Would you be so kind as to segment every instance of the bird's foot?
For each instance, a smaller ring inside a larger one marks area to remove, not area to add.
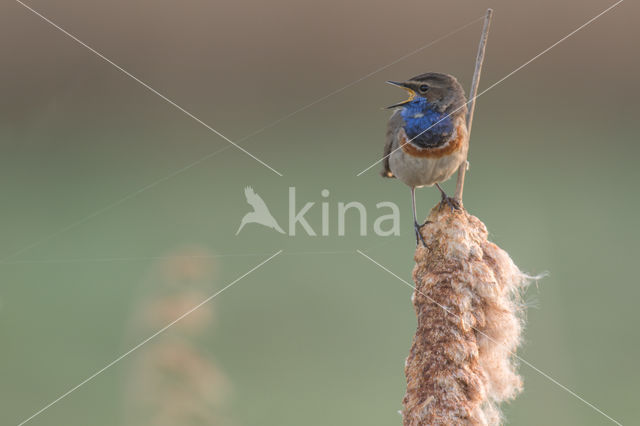
[[[420,225],[416,222],[414,222],[414,228],[416,236],[416,245],[419,245],[421,242],[423,247],[426,247],[426,244],[424,238],[421,233],[421,228],[428,224],[433,222],[427,220],[421,225]]]
[[[443,194],[441,201],[441,206],[448,205],[451,209],[452,212],[456,210],[462,210],[462,207],[460,201],[455,198],[446,196],[446,194]]]
[[[441,207],[445,205],[446,204],[450,207],[452,212],[455,210],[462,210],[462,206],[460,201],[456,198],[447,196],[447,195],[437,182],[435,185],[437,187],[441,194],[441,201],[440,203]]]

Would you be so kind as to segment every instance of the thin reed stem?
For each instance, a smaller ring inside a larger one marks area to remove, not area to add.
[[[469,95],[469,106],[466,120],[467,122],[467,130],[470,137],[477,95],[481,73],[484,60],[486,47],[490,25],[493,14],[493,9],[487,9],[484,22],[482,33],[479,44],[474,73],[471,88]],[[468,163],[465,161],[459,166],[456,187],[455,197],[462,205],[462,200],[465,176]]]

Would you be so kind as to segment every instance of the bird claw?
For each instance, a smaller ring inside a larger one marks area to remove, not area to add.
[[[446,196],[444,194],[441,200],[441,206],[445,206],[443,205],[446,204],[450,207],[452,212],[458,210],[462,210],[462,209],[460,201],[455,198]]]
[[[426,244],[424,238],[420,232],[422,227],[432,222],[427,220],[421,225],[420,225],[416,222],[414,222],[414,228],[416,235],[416,245],[419,245],[421,242],[423,247],[426,247]]]
[[[441,198],[440,207],[443,207],[445,203],[446,204],[450,207],[452,212],[456,210],[462,210],[462,208],[461,201],[456,198],[447,196],[447,195],[437,182],[435,185],[437,187],[441,194]]]

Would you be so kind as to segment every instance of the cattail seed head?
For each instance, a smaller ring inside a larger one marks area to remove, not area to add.
[[[416,287],[412,300],[417,316],[418,326],[405,367],[407,389],[403,402],[403,426],[444,425],[497,425],[502,422],[497,403],[514,398],[522,390],[522,382],[516,371],[513,355],[520,342],[523,317],[523,305],[520,301],[520,294],[529,279],[512,261],[507,253],[489,241],[485,225],[477,218],[463,210],[453,212],[446,206],[440,205],[433,209],[422,231],[426,246],[419,245],[416,250],[413,277]]]

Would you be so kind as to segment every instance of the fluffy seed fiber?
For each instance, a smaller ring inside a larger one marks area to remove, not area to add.
[[[500,402],[514,398],[522,390],[522,382],[516,371],[513,355],[520,342],[523,312],[520,294],[528,279],[512,261],[506,252],[487,240],[488,235],[485,225],[477,218],[464,211],[452,212],[448,207],[439,205],[432,210],[428,220],[432,222],[421,228],[427,247],[418,246],[415,253],[416,264],[413,273],[416,289],[412,298],[418,321],[417,329],[405,367],[407,390],[403,402],[403,426],[444,425],[501,425]]]

